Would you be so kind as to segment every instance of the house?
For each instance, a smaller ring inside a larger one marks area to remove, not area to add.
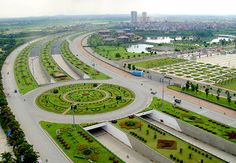
[[[97,34],[104,35],[110,35],[111,31],[109,30],[101,30],[97,32],[99,33]]]
[[[118,41],[125,42],[127,42],[131,39],[127,36],[124,35],[122,36],[117,37]]]

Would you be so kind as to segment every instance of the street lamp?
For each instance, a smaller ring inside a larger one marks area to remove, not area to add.
[[[75,117],[74,113],[75,115],[75,110],[77,106],[74,104],[72,104],[71,107],[71,109],[73,113],[73,125],[75,129]]]
[[[163,83],[162,90],[162,111],[164,111],[164,80],[166,73],[162,73],[163,77],[162,82]]]

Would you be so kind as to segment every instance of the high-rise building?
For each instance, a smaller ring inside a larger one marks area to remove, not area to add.
[[[142,21],[144,23],[146,23],[148,21],[147,12],[142,12],[141,22]]]
[[[138,19],[137,15],[137,11],[131,11],[131,23],[137,23],[137,19]]]

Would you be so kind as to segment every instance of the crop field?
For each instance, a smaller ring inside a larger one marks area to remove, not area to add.
[[[159,153],[174,162],[185,163],[192,163],[201,162],[208,163],[216,162],[223,163],[224,161],[212,155],[205,151],[201,150],[201,149],[190,144],[178,138],[159,128],[137,117],[127,117],[129,118],[125,118],[117,120],[116,124],[114,124],[116,127],[137,139],[149,147],[153,150]]]
[[[126,106],[134,101],[134,93],[126,88],[116,85],[107,84],[89,83],[83,83],[85,84],[80,84],[68,85],[55,88],[47,91],[42,94],[37,98],[36,102],[39,107],[45,110],[52,112],[68,114],[72,114],[73,113],[70,107],[72,104],[76,105],[75,114],[94,114],[112,111]]]
[[[14,64],[14,73],[16,82],[19,89],[20,93],[24,94],[38,87],[38,85],[36,81],[32,75],[30,71],[28,60],[29,55],[31,50],[34,46],[34,44],[32,44],[23,49],[17,57]]]
[[[64,41],[61,45],[60,50],[61,48],[61,52],[64,58],[74,66],[81,71],[89,76],[90,78],[95,79],[109,79],[109,77],[103,73],[100,72],[89,66],[81,61],[70,51],[68,42],[66,41]]]

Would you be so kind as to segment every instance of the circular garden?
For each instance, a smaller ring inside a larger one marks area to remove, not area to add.
[[[38,96],[36,100],[36,104],[41,108],[48,111],[57,113],[66,114],[72,114],[71,105],[75,105],[76,106],[74,110],[75,114],[93,114],[107,112],[119,109],[133,102],[135,96],[133,92],[121,86],[110,84],[100,83],[102,84],[94,83],[84,83],[80,84],[67,85],[63,86],[54,88],[47,91]]]

